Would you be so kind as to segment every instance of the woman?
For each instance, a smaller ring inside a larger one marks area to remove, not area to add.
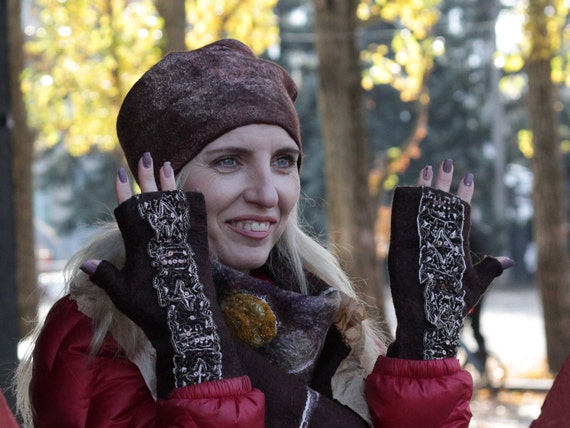
[[[494,277],[513,262],[489,257],[473,268],[468,255],[469,202],[473,191],[472,175],[465,176],[455,197],[449,193],[453,170],[451,161],[443,162],[435,179],[429,166],[424,169],[416,187],[398,189],[395,194],[389,267],[398,324],[395,341],[386,349],[386,339],[366,317],[364,306],[334,257],[299,228],[297,217],[302,149],[298,119],[293,104],[296,97],[296,85],[281,66],[256,58],[246,46],[234,40],[223,40],[194,51],[170,54],[142,76],[125,98],[117,122],[119,141],[142,193],[133,196],[126,171],[120,169],[116,182],[118,227],[101,236],[69,262],[69,295],[55,304],[40,331],[32,358],[20,366],[20,410],[30,426],[53,427],[191,427],[259,427],[468,426],[471,379],[454,358],[464,315],[476,303]]]

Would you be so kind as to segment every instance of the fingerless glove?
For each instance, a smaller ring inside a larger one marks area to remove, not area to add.
[[[392,208],[391,240],[388,258],[388,264],[391,291],[398,323],[395,340],[388,348],[387,356],[419,360],[426,360],[452,357],[456,355],[464,318],[469,311],[480,299],[494,278],[502,273],[503,269],[499,261],[491,257],[487,257],[473,267],[469,252],[470,207],[458,197],[436,189],[425,187],[400,187],[395,190]]]
[[[242,374],[236,354],[217,302],[211,274],[207,244],[206,214],[203,196],[197,193],[185,193],[181,191],[165,191],[137,195],[122,203],[114,212],[123,237],[126,254],[125,266],[120,270],[103,260],[90,279],[106,291],[116,306],[142,329],[156,350],[157,356],[156,366],[158,397],[165,397],[173,388],[236,376]]]

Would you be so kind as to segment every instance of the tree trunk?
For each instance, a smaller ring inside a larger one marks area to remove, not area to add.
[[[33,186],[32,177],[33,149],[33,139],[26,122],[26,112],[20,88],[19,77],[23,69],[23,36],[20,24],[20,0],[8,0],[8,24],[10,97],[13,126],[11,134],[15,231],[16,271],[16,281],[18,292],[18,302],[20,318],[20,335],[28,334],[31,326],[28,322],[36,318],[38,300],[37,285],[37,276],[35,260],[35,244],[33,216]]]
[[[565,180],[559,145],[558,121],[554,106],[554,86],[551,79],[550,54],[550,42],[546,27],[547,19],[544,14],[548,1],[540,0],[531,0],[529,4],[529,22],[531,26],[531,50],[526,66],[529,88],[528,97],[529,115],[533,139],[534,155],[532,161],[534,180],[533,198],[535,214],[534,221],[534,233],[538,251],[537,278],[541,293],[543,306],[549,371],[558,372],[570,348],[570,267],[568,251],[568,232],[566,224],[566,193],[564,187]]]
[[[179,51],[186,50],[185,38],[186,26],[185,0],[156,0],[155,3],[157,10],[164,20],[164,33],[166,42],[163,51],[165,54],[173,51]]]
[[[0,387],[5,393],[8,404],[13,407],[15,403],[15,399],[9,387],[11,383],[11,375],[17,364],[17,346],[19,338],[19,320],[17,303],[15,239],[14,226],[15,218],[13,206],[12,165],[11,153],[13,145],[10,138],[10,119],[11,115],[9,94],[10,88],[9,78],[8,43],[8,11],[6,2],[0,0],[0,198],[2,202],[0,209],[0,272],[2,272],[2,280],[0,288],[0,347]]]
[[[357,25],[356,9],[359,0],[315,0],[316,49],[319,59],[319,110],[326,157],[326,187],[328,234],[333,247],[337,249],[343,266],[351,278],[365,281],[360,291],[371,298],[383,315],[384,301],[378,260],[375,253],[374,224],[375,213],[368,187],[368,175],[371,165],[365,122],[358,51],[355,42]]]

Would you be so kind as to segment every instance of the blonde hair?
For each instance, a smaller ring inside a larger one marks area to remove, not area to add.
[[[286,263],[294,274],[302,293],[307,293],[307,283],[306,272],[310,272],[340,292],[342,297],[341,309],[335,323],[351,347],[358,346],[362,348],[362,356],[359,362],[366,373],[370,372],[378,355],[385,353],[387,337],[374,322],[366,317],[365,304],[356,292],[350,280],[340,266],[335,256],[301,228],[296,210],[293,210],[283,235],[272,252],[273,256],[268,259],[268,267],[272,270],[272,261],[279,260],[280,264]],[[105,259],[120,268],[124,265],[125,257],[123,241],[116,223],[112,222],[102,227],[96,238],[71,258],[64,269],[67,289],[82,311],[91,317],[93,322],[93,334],[89,356],[94,356],[98,351],[106,335],[109,331],[130,360],[144,349],[147,342],[146,337],[140,328],[117,309],[105,292],[90,281],[87,275],[79,269],[84,261],[92,259]],[[33,427],[33,417],[28,389],[32,377],[33,363],[32,358],[33,346],[31,346],[18,366],[14,380],[17,402],[17,412],[22,418],[25,427]],[[39,335],[43,324],[39,321],[27,339],[32,345]],[[177,177],[177,186],[181,188],[187,177],[185,166]]]

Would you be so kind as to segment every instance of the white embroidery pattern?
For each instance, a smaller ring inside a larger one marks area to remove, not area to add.
[[[319,399],[319,396],[317,392],[311,389],[307,388],[307,396],[304,410],[302,416],[301,422],[298,428],[305,428],[309,427],[309,425],[312,413],[316,407]]]
[[[186,238],[190,228],[187,200],[183,191],[162,192],[161,197],[145,200],[139,194],[137,198],[139,215],[149,223],[155,234],[148,242],[148,253],[156,272],[152,285],[156,289],[159,305],[167,308],[168,326],[171,333],[171,340],[174,350],[174,372],[176,387],[181,387],[202,382],[220,379],[222,374],[222,357],[220,347],[220,342],[210,308],[210,303],[204,292],[204,288],[199,279],[193,252]]]
[[[424,332],[424,360],[447,358],[455,355],[459,342],[459,334],[463,324],[464,297],[465,293],[462,287],[462,278],[466,267],[464,257],[463,240],[464,208],[460,199],[453,195],[438,193],[424,187],[422,193],[417,222],[420,241],[420,261],[419,280],[424,290],[424,307],[426,318],[433,326]]]

